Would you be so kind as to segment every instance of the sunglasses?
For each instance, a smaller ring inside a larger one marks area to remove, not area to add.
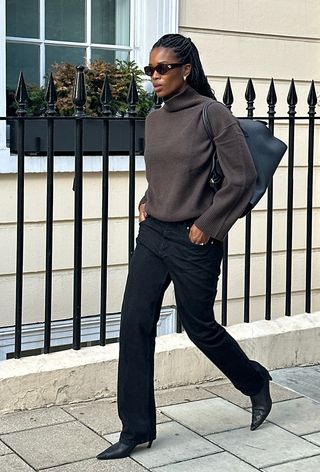
[[[180,63],[168,64],[164,63],[160,63],[155,67],[149,66],[145,66],[144,69],[145,74],[151,77],[154,73],[155,71],[161,75],[163,75],[170,71],[172,69],[183,66],[185,64]]]

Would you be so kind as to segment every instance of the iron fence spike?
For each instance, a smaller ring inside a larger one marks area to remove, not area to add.
[[[298,101],[295,85],[294,79],[292,79],[291,82],[290,88],[288,93],[287,102],[290,107],[295,107]]]
[[[154,105],[154,109],[158,109],[161,108],[162,103],[163,101],[161,97],[159,97],[155,92],[153,96]]]
[[[232,105],[234,100],[231,84],[230,78],[228,77],[224,93],[223,98],[223,103],[230,109]]]
[[[110,86],[110,83],[107,75],[106,74],[104,81],[101,95],[100,100],[102,104],[102,114],[105,116],[110,116],[112,112],[111,111],[111,104],[113,99]]]
[[[136,106],[139,101],[139,98],[137,90],[136,83],[134,75],[132,75],[132,76],[128,93],[127,100],[128,106],[128,114],[132,116],[137,114],[136,110]]]
[[[26,113],[26,109],[28,97],[28,94],[23,74],[23,72],[20,72],[18,82],[17,88],[15,94],[15,99],[16,101],[18,106],[17,111],[17,115],[20,116],[24,116]]]
[[[253,84],[251,77],[248,81],[247,87],[246,89],[245,96],[247,103],[247,116],[251,118],[253,117],[253,110],[255,109],[254,105],[254,101],[256,97],[256,96]]]
[[[246,87],[245,97],[247,101],[248,102],[252,102],[255,100],[256,96],[255,90],[253,84],[251,77],[248,81],[247,88]]]
[[[45,98],[47,105],[46,115],[56,115],[55,106],[55,104],[57,100],[57,93],[56,91],[52,73],[51,71],[50,75]]]
[[[314,80],[312,80],[308,96],[307,100],[309,107],[315,107],[317,104],[317,96],[315,87]]]
[[[271,81],[267,97],[267,102],[269,106],[275,106],[277,102],[277,97],[275,89],[274,81],[272,77]]]
[[[48,104],[52,104],[54,105],[57,100],[57,93],[56,91],[52,73],[51,71],[50,75],[47,88],[45,99]]]
[[[76,68],[76,75],[74,87],[73,92],[73,101],[75,108],[74,116],[81,116],[85,115],[84,108],[86,101],[86,91],[84,74],[85,66],[79,64]]]

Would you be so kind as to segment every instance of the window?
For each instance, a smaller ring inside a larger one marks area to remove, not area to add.
[[[52,64],[56,62],[70,62],[74,65],[99,58],[112,63],[117,59],[128,60],[132,49],[130,32],[131,0],[6,0],[7,48],[7,87],[15,89],[17,83],[19,72],[23,70],[26,82],[30,84],[43,84]]]

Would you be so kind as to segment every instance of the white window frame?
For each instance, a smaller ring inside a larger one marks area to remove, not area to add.
[[[87,47],[87,53],[91,51],[90,47],[114,50],[124,50],[130,52],[130,60],[134,60],[140,68],[147,64],[149,52],[155,41],[164,34],[178,32],[178,22],[179,0],[131,0],[130,7],[130,46],[104,45],[96,44],[89,41],[91,34],[91,7],[87,12],[87,35],[85,43],[76,43],[44,40],[44,21],[40,22],[40,39],[36,39],[11,37],[7,37],[7,40],[17,42],[20,40],[30,44],[40,43],[40,83],[43,83],[43,78],[45,71],[45,44],[62,44]],[[5,33],[6,1],[1,1],[0,6],[0,111],[1,116],[5,116],[6,78],[6,59],[5,50],[6,38]],[[10,156],[9,150],[6,146],[6,128],[4,122],[0,122],[0,173],[16,173],[16,156]],[[39,166],[44,170],[34,169],[34,161],[40,158],[26,156],[26,172],[45,172],[45,167]],[[73,169],[69,162],[61,163],[61,167],[60,171],[72,172]],[[45,20],[44,10],[45,6],[44,0],[40,0],[40,13]],[[87,0],[87,5],[91,5],[91,0]],[[90,60],[90,53],[86,55]],[[30,161],[30,166],[27,165],[28,161]]]
[[[20,43],[34,45],[39,45],[40,49],[39,83],[41,86],[45,85],[46,64],[45,63],[45,45],[53,45],[71,47],[80,47],[85,49],[87,61],[91,61],[91,48],[115,51],[127,51],[130,57],[132,53],[131,33],[130,36],[130,43],[128,47],[120,44],[113,45],[109,44],[95,43],[91,42],[91,34],[92,30],[91,25],[92,0],[85,0],[86,22],[85,28],[86,32],[86,40],[82,42],[62,41],[45,39],[45,0],[39,0],[39,38],[31,38],[11,36],[6,36],[6,42],[11,43]],[[134,16],[134,0],[131,0],[130,5],[130,17],[129,26],[130,32],[134,26],[133,18]]]

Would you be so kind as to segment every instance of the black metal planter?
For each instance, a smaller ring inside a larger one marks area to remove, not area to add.
[[[47,153],[47,125],[46,120],[32,119],[25,120],[25,153],[31,155],[39,155]],[[130,147],[130,124],[129,120],[118,118],[110,119],[110,153],[119,154],[128,154]],[[55,123],[54,144],[55,154],[73,154],[75,145],[75,120],[61,120],[57,119]],[[83,139],[84,153],[91,154],[101,153],[102,145],[101,139],[103,122],[99,119],[84,119],[84,135]],[[144,150],[144,120],[136,120],[135,153],[142,154]],[[10,126],[10,152],[17,153],[18,119],[7,119]]]

